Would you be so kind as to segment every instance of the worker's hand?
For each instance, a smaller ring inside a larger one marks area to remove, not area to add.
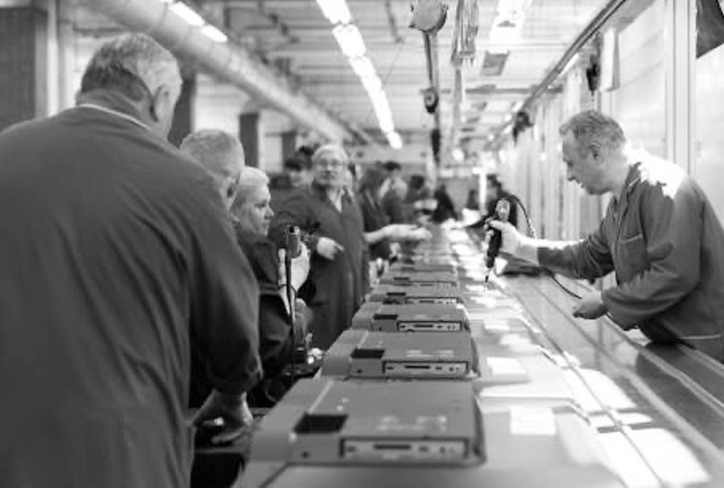
[[[401,245],[397,242],[391,242],[389,248],[390,246],[390,259],[394,258],[400,255],[401,255],[402,250]]]
[[[602,299],[601,292],[592,292],[583,295],[578,303],[573,310],[573,316],[588,319],[595,319],[600,317],[608,311]]]
[[[320,255],[326,259],[330,260],[334,259],[337,253],[344,251],[344,248],[332,239],[325,237],[320,237],[317,243],[316,252]]]
[[[384,228],[386,237],[393,241],[421,241],[431,239],[431,234],[427,229],[409,224],[390,224]]]
[[[246,393],[238,395],[230,394],[224,394],[214,390],[204,403],[195,414],[192,420],[193,426],[198,426],[204,422],[220,418],[223,422],[224,427],[222,432],[212,439],[212,443],[217,444],[229,443],[240,437],[244,430],[251,425],[253,418],[246,401]]]
[[[291,284],[296,293],[304,283],[308,276],[310,268],[310,260],[308,248],[302,243],[300,243],[300,254],[295,258],[291,258]],[[279,275],[280,279],[279,286],[282,287],[286,286],[287,276],[285,265],[286,250],[281,248],[278,252],[280,266],[279,269]]]
[[[311,319],[311,312],[304,301],[304,300],[297,298],[295,301],[295,305],[294,326],[295,342],[299,344],[306,337],[308,330],[308,324]]]
[[[487,224],[489,227],[501,231],[502,237],[500,252],[515,255],[519,254],[520,247],[523,240],[523,236],[514,226],[507,222],[503,222],[498,220],[490,220]]]

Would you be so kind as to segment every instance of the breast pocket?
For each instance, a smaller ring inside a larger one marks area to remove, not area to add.
[[[626,282],[649,268],[649,261],[646,250],[646,243],[642,232],[629,237],[621,237],[617,243],[616,263],[616,271],[620,281]]]

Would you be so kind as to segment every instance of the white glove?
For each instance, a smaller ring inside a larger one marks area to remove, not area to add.
[[[298,291],[300,287],[304,284],[308,276],[310,268],[310,260],[308,248],[302,243],[300,243],[300,254],[295,258],[291,258],[291,284],[295,291]],[[281,248],[278,252],[279,260],[280,264],[279,271],[280,280],[279,285],[281,287],[286,285],[286,275],[285,262],[286,250]]]
[[[512,224],[496,220],[492,220],[487,224],[493,228],[501,231],[502,239],[500,251],[515,256],[520,253],[520,249],[524,239],[524,237]]]
[[[317,243],[316,250],[317,253],[326,259],[333,260],[338,252],[344,251],[343,247],[333,240],[325,237],[320,237]]]

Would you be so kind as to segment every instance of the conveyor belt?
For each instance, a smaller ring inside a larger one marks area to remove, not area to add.
[[[721,486],[724,481],[724,405],[721,400],[724,377],[721,365],[701,354],[684,347],[668,346],[643,346],[606,318],[594,322],[573,318],[570,314],[573,304],[572,299],[545,278],[518,278],[504,280],[509,291],[517,297],[546,336],[556,351],[585,383],[585,378],[579,374],[582,369],[602,374],[630,398],[632,405],[622,409],[610,404],[601,394],[595,397],[602,405],[602,411],[635,448],[644,463],[663,486],[675,484],[670,478],[670,465],[662,465],[662,456],[647,443],[641,442],[637,433],[644,429],[662,429],[672,434],[691,452],[706,471],[709,479],[701,482],[710,486]],[[652,421],[638,427],[626,425],[620,418],[633,412],[645,413]],[[571,362],[572,357],[580,361],[580,366]],[[595,395],[593,386],[585,385]]]
[[[442,262],[457,265],[459,284],[470,321],[470,333],[480,353],[480,377],[473,380],[483,421],[487,458],[483,464],[464,467],[434,467],[409,463],[403,467],[361,465],[338,461],[322,466],[299,459],[284,461],[285,448],[267,450],[267,455],[256,460],[255,475],[274,465],[272,486],[391,486],[550,486],[573,487],[602,486],[653,487],[686,486],[724,487],[724,367],[697,352],[685,348],[646,346],[641,334],[623,331],[607,319],[588,321],[571,317],[574,300],[547,277],[498,277],[489,285],[482,284],[479,263],[482,253],[478,243],[471,242],[460,230],[443,234],[437,232],[433,241],[419,247],[414,261],[426,263]],[[271,437],[280,447],[297,441],[280,430]],[[586,290],[585,284],[571,283],[580,290]]]

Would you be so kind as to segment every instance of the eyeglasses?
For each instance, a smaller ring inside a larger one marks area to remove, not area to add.
[[[318,161],[314,164],[318,167],[323,168],[330,168],[337,169],[341,168],[345,166],[345,163],[339,160],[327,160],[323,159]]]

